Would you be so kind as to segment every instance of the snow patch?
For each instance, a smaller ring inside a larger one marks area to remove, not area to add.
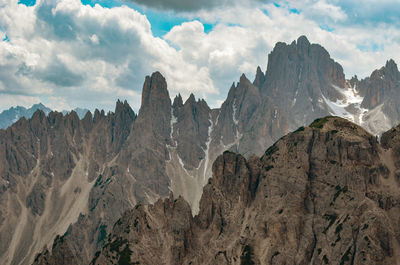
[[[204,171],[203,176],[204,176],[204,180],[206,179],[206,175],[207,169],[209,162],[209,148],[211,141],[211,134],[214,128],[214,125],[210,114],[209,122],[210,120],[210,126],[208,128],[208,136],[206,144],[206,150],[204,150],[206,156],[205,157]],[[218,114],[218,116],[217,119],[219,116]]]
[[[171,107],[171,122],[170,120],[171,127],[170,134],[170,138],[173,139],[174,126],[177,122],[177,117],[174,115],[173,110]]]
[[[20,119],[20,115],[18,114],[17,113],[15,117],[12,121],[12,123],[14,123]]]
[[[236,114],[237,110],[236,105],[236,98],[233,103],[233,108],[232,106],[233,110],[232,117],[233,121],[236,126],[235,138],[238,138],[239,134],[238,129],[238,125],[239,121],[236,118]]]
[[[171,116],[170,127],[171,125],[170,132],[170,137],[171,139],[174,143],[174,146],[167,144],[167,147],[172,149],[176,149],[178,144],[176,140],[174,141],[173,136],[174,130],[174,126],[177,122],[177,117],[175,116],[173,112],[173,108],[171,108]],[[171,156],[171,152],[169,150],[169,155],[170,159],[165,162],[171,162],[172,158]],[[179,135],[179,130],[177,131],[178,135]],[[129,171],[129,166],[128,168],[128,173]]]
[[[331,110],[331,114],[333,115],[342,117],[357,123],[361,125],[363,122],[363,117],[368,110],[369,109],[361,108],[361,104],[364,98],[359,95],[357,89],[356,91],[356,86],[345,89],[334,85],[331,86],[336,89],[344,98],[343,100],[338,100],[335,102],[331,101],[322,94],[323,99],[328,106]],[[351,104],[357,111],[354,113],[349,112],[346,108],[350,106]],[[358,117],[358,120],[355,118]]]
[[[178,153],[176,154],[178,158],[178,160],[182,168],[185,172],[186,174],[192,178],[194,177],[192,176],[191,176],[184,166],[184,164]]]
[[[221,112],[219,112],[216,118],[216,121],[215,126],[217,126],[219,121],[220,113]]]
[[[236,118],[236,114],[237,110],[236,105],[236,98],[233,103],[233,108],[232,106],[233,110],[233,116],[232,114],[233,118],[232,116],[233,121],[237,127],[238,123],[238,120]]]

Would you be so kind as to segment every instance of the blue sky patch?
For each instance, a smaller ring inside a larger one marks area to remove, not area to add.
[[[170,31],[173,27],[177,25],[181,25],[183,22],[187,22],[188,20],[182,17],[176,16],[171,13],[167,12],[159,12],[148,10],[150,11],[148,11],[144,13],[149,21],[150,22],[153,34],[156,37],[161,37],[163,36]]]
[[[112,0],[81,0],[81,3],[84,5],[89,5],[93,7],[96,4],[98,4],[103,7],[108,8],[117,7],[126,4],[118,1]]]
[[[329,26],[325,24],[321,25],[320,26],[321,29],[329,32],[333,32],[335,29],[334,28]]]
[[[371,43],[367,43],[363,44],[357,45],[357,48],[362,51],[364,52],[368,52],[372,51],[373,52],[384,51],[384,46],[383,44]]]
[[[203,23],[205,33],[207,33],[207,34],[212,31],[212,30],[214,26],[215,25],[211,24]]]
[[[123,2],[112,0],[81,0],[82,4],[87,5],[94,6],[96,3],[103,7],[110,8],[125,5],[143,14],[145,14],[151,25],[152,32],[155,37],[162,37],[172,29],[175,25],[180,25],[184,22],[190,21],[189,20],[170,11],[168,12],[164,12],[151,9],[144,8],[139,5],[133,3]],[[207,30],[211,27],[207,26]]]
[[[357,45],[357,47],[360,51],[365,52],[376,52],[383,51],[385,50],[385,46],[383,44],[379,44],[374,42],[370,43],[365,43]]]
[[[36,0],[19,0],[18,4],[23,4],[27,6],[34,6],[36,4]]]

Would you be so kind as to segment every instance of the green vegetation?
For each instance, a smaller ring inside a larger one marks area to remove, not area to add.
[[[127,241],[126,239],[123,239],[120,237],[116,239],[112,242],[106,245],[106,246],[109,245],[111,253],[112,252],[119,252],[120,247],[124,244],[128,242]]]
[[[270,156],[279,150],[279,149],[275,144],[273,145],[266,150],[265,154],[266,156]]]
[[[336,200],[342,192],[345,193],[348,191],[348,187],[346,186],[343,187],[343,188],[339,185],[338,185],[334,188],[336,189],[336,193],[335,193],[333,198],[333,202],[337,201]],[[333,206],[333,203],[332,204]]]
[[[116,252],[119,257],[118,261],[118,265],[130,265],[131,263],[130,258],[131,260],[131,254],[134,253],[130,250],[128,241],[119,237],[112,242],[105,245],[105,248],[109,247],[110,252]],[[122,251],[120,250],[123,245],[124,247]]]
[[[106,230],[107,226],[105,225],[101,225],[99,229],[98,243],[102,242],[106,237],[107,235]]]
[[[339,234],[343,229],[343,224],[341,223],[336,227],[335,232],[335,234]]]
[[[329,264],[329,261],[326,255],[324,255],[323,258],[323,260],[325,264]]]
[[[102,184],[102,174],[100,174],[96,180],[94,187],[96,187]]]
[[[302,126],[300,127],[295,131],[294,130],[295,134],[297,132],[301,132],[305,130],[306,129]]]
[[[273,257],[272,255],[271,260],[275,257],[279,255],[280,253],[281,252],[277,251],[275,253],[274,251]]]
[[[264,170],[268,171],[272,169],[273,168],[275,167],[271,165],[268,166],[264,168],[266,169]]]
[[[246,245],[243,250],[241,258],[241,265],[255,265],[255,263],[252,259],[253,253],[253,251],[250,245]]]
[[[340,265],[344,265],[344,263],[350,260],[350,257],[349,257],[351,250],[352,246],[350,246],[342,257],[340,263]]]
[[[313,122],[311,123],[310,127],[312,128],[316,128],[320,129],[323,128],[324,124],[331,118],[333,118],[333,116],[328,116],[326,117],[317,119]]]
[[[119,253],[119,256],[118,265],[130,265],[131,263],[131,254],[133,253],[130,249],[128,245],[126,245],[124,249]]]
[[[323,231],[324,234],[326,234],[326,233],[329,229],[335,222],[338,216],[335,214],[326,214],[325,213],[324,218],[329,221],[328,225]]]

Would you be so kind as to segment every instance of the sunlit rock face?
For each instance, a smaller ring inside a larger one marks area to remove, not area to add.
[[[213,165],[213,176],[204,188],[198,215],[193,217],[188,203],[181,197],[174,199],[172,195],[168,198],[158,200],[155,204],[139,205],[125,213],[116,223],[103,248],[94,258],[92,264],[100,265],[107,264],[194,264],[328,264],[337,262],[341,264],[397,264],[399,245],[397,239],[400,234],[397,224],[400,212],[398,187],[399,181],[397,174],[398,168],[399,131],[398,127],[384,134],[381,146],[375,137],[356,124],[337,117],[327,117],[314,122],[308,127],[304,127],[281,138],[260,157],[252,156],[248,161],[241,155],[227,151],[217,158]]]

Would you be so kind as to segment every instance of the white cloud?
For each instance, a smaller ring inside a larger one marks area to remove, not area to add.
[[[320,17],[327,17],[331,18],[334,22],[343,21],[347,19],[347,16],[345,12],[338,6],[337,6],[330,4],[323,0],[324,1],[319,1],[311,5],[310,9],[307,13]]]
[[[382,23],[374,25],[346,25],[349,15],[341,1],[284,1],[280,7],[269,3],[239,2],[223,8],[184,14],[189,21],[175,27],[162,38],[153,37],[152,26],[146,16],[126,6],[106,8],[99,5],[85,6],[78,0],[39,1],[32,7],[18,4],[18,0],[5,0],[0,9],[0,38],[9,37],[9,41],[0,41],[0,91],[5,98],[22,97],[27,100],[47,99],[54,108],[81,107],[113,109],[117,98],[127,99],[135,109],[139,109],[142,84],[146,75],[158,70],[166,76],[171,96],[180,93],[186,98],[193,91],[197,97],[204,97],[213,106],[219,106],[233,81],[237,81],[243,71],[251,80],[258,65],[265,70],[268,54],[278,41],[290,42],[305,34],[313,43],[319,43],[327,49],[333,58],[341,63],[348,76],[355,74],[366,77],[374,69],[382,66],[388,58],[392,58],[399,62],[400,29],[395,25]],[[203,25],[200,21],[214,25],[210,32],[205,33]],[[325,24],[334,28],[331,33],[320,28]],[[293,12],[292,8],[297,8],[299,12]]]
[[[72,109],[70,105],[67,102],[65,98],[61,97],[55,97],[53,96],[49,98],[48,102],[46,102],[46,106],[53,110],[59,111],[60,112],[64,110],[67,110]]]
[[[40,98],[38,97],[24,96],[20,95],[16,95],[2,94],[1,91],[1,83],[0,85],[0,111],[2,111],[11,107],[16,106],[22,106],[28,108],[32,106],[33,104],[40,103]]]
[[[0,22],[0,27],[9,32],[10,42],[1,42],[0,47],[1,68],[8,78],[3,78],[0,73],[0,80],[5,88],[4,93],[12,94],[33,95],[43,94],[58,99],[52,101],[55,108],[57,103],[70,102],[73,106],[84,102],[83,97],[91,108],[100,107],[112,109],[118,96],[135,102],[134,108],[139,109],[140,93],[145,76],[157,70],[161,71],[166,76],[172,96],[179,93],[186,97],[193,91],[202,96],[218,93],[206,67],[200,67],[184,60],[181,53],[170,47],[166,41],[152,35],[150,23],[145,16],[126,6],[111,8],[104,8],[99,5],[85,6],[78,0],[62,0],[51,4],[47,2],[38,3],[33,7],[18,5],[16,0],[1,8],[0,14],[6,14]],[[25,22],[18,14],[21,9],[30,20],[30,28],[21,27]],[[95,99],[90,99],[88,95],[94,91]],[[60,101],[61,96],[66,101]]]
[[[99,39],[96,34],[93,34],[90,38],[90,39],[94,45],[95,44],[98,45],[99,43]]]

